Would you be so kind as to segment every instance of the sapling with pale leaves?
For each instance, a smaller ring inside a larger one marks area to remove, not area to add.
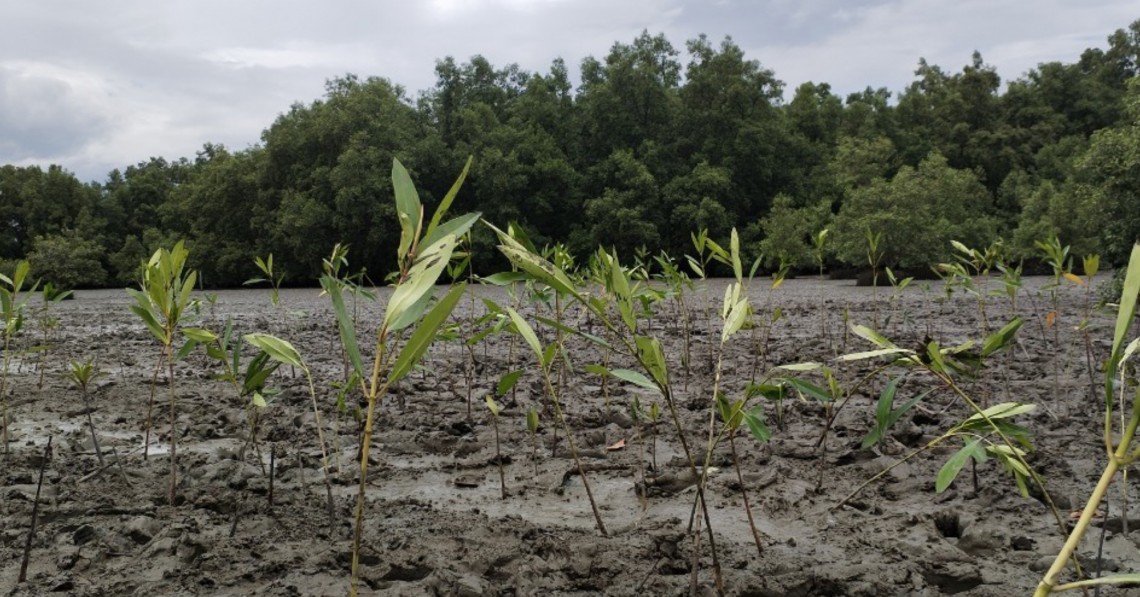
[[[592,297],[580,290],[570,276],[502,230],[492,226],[499,238],[499,250],[511,261],[512,265],[529,278],[565,295],[585,308],[593,318],[601,324],[616,344],[612,344],[598,336],[574,330],[567,330],[605,349],[614,349],[637,362],[645,373],[627,369],[612,369],[609,375],[661,394],[668,409],[689,468],[688,472],[695,480],[698,476],[697,463],[681,424],[662,347],[658,339],[641,334],[635,314],[633,287],[628,270],[621,266],[616,256],[611,256],[599,249],[600,263],[609,265],[609,273],[605,277],[606,292]],[[723,588],[723,580],[711,528],[707,525],[717,585]],[[703,497],[704,493],[703,485],[698,485],[698,503],[706,524],[710,519]],[[694,553],[698,552],[699,527],[694,535]],[[689,530],[692,534],[694,528],[691,518]],[[690,258],[690,266],[697,262]]]
[[[160,363],[165,363],[168,376],[170,427],[170,467],[168,497],[170,504],[174,506],[177,478],[177,427],[174,364],[195,348],[195,343],[189,340],[176,352],[174,348],[177,333],[187,310],[198,302],[191,296],[197,277],[197,271],[186,269],[186,263],[189,253],[181,240],[170,250],[159,248],[143,266],[140,289],[127,288],[127,292],[136,302],[129,307],[143,322],[147,328],[161,344]],[[149,447],[149,438],[151,426],[151,409],[148,408],[147,432],[144,441],[144,457]],[[155,401],[152,388],[151,407]]]

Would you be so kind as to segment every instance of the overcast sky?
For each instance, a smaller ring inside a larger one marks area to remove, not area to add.
[[[109,171],[154,157],[191,157],[208,141],[239,149],[258,143],[261,131],[295,101],[309,102],[322,96],[325,79],[349,73],[387,77],[413,94],[433,86],[435,60],[450,55],[462,62],[480,53],[498,67],[514,62],[527,70],[545,72],[554,58],[563,57],[574,73],[584,56],[604,57],[614,42],[630,43],[642,30],[664,34],[682,52],[685,41],[705,32],[715,44],[727,35],[786,84],[785,97],[802,81],[828,82],[842,96],[870,85],[897,91],[909,84],[920,56],[950,72],[960,71],[975,49],[1009,81],[1045,61],[1075,62],[1086,47],[1106,47],[1105,37],[1140,17],[1135,0],[716,0],[427,0],[421,2],[276,0],[0,0],[0,164],[61,164],[85,180],[103,180]]]

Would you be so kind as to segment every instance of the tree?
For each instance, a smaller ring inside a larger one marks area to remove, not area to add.
[[[104,248],[94,240],[80,237],[72,230],[65,230],[60,233],[46,236],[37,236],[28,255],[28,260],[33,272],[42,283],[49,282],[61,289],[70,289],[103,286],[107,281],[107,274],[103,267]]]
[[[830,201],[824,201],[811,205],[796,207],[791,197],[783,194],[775,198],[772,209],[767,216],[760,220],[759,224],[764,236],[759,246],[767,267],[777,267],[781,264],[786,264],[799,269],[806,269],[817,265],[812,238],[822,230],[829,227],[832,216]]]
[[[1140,210],[1140,77],[1129,82],[1125,105],[1126,121],[1119,126],[1101,130],[1093,134],[1088,151],[1076,163],[1075,179],[1078,183],[1076,190],[1083,212],[1092,220],[1085,233],[1098,231],[1105,257],[1114,265],[1119,266],[1126,262],[1133,243],[1140,241],[1140,220],[1136,215]]]
[[[972,171],[952,169],[941,154],[933,152],[916,167],[904,166],[892,180],[876,179],[868,185],[851,192],[836,218],[833,248],[838,259],[850,265],[860,265],[866,261],[866,231],[881,234],[884,251],[884,265],[912,270],[949,260],[951,252],[950,240],[957,240],[969,246],[985,246],[996,239],[996,224],[991,214],[990,196]]]

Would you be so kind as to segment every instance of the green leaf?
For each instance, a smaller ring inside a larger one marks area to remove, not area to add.
[[[176,353],[175,357],[175,361],[180,361],[186,358],[198,346],[198,342],[190,338]]]
[[[656,338],[638,335],[635,339],[638,360],[646,369],[656,383],[658,388],[665,388],[669,386],[667,364],[661,344]]]
[[[493,416],[497,417],[501,411],[501,407],[489,394],[485,396],[485,401],[488,408],[491,412]]]
[[[201,343],[206,344],[211,343],[218,339],[214,333],[206,329],[200,328],[183,328],[182,333],[187,337]]]
[[[436,333],[448,318],[464,292],[466,284],[457,284],[441,299],[432,308],[423,318],[417,328],[408,339],[395,360],[388,378],[388,383],[395,383],[412,371],[414,367],[426,352],[435,339]]]
[[[754,438],[759,442],[763,443],[768,441],[771,437],[771,432],[764,422],[762,405],[759,404],[744,412],[743,420]]]
[[[329,275],[324,275],[320,281],[322,286],[331,299],[338,325],[342,345],[356,374],[363,379],[365,375],[363,361],[355,335],[354,322],[345,305],[342,294],[342,285],[341,281]]]
[[[501,396],[499,397],[506,395],[516,384],[523,373],[523,370],[517,370],[506,373],[499,380],[496,390],[496,395]]]
[[[1000,329],[987,337],[984,342],[981,351],[981,356],[986,357],[1005,347],[1013,338],[1024,322],[1020,317],[1016,317]]]
[[[1114,337],[1112,347],[1106,369],[1106,399],[1110,404],[1112,400],[1112,384],[1119,360],[1121,347],[1135,316],[1138,296],[1140,292],[1140,244],[1134,244],[1127,267],[1114,330]]]
[[[427,229],[424,233],[425,240],[423,244],[430,245],[431,239],[441,237],[444,233],[433,236],[433,233],[437,232],[437,228],[460,190],[467,176],[473,161],[473,156],[469,156],[462,171],[447,193],[444,197],[435,211]],[[458,236],[462,236],[464,232],[453,232]]]
[[[482,282],[497,286],[504,286],[519,282],[525,281],[528,277],[520,272],[515,272],[502,272],[479,278]]]
[[[605,367],[601,365],[595,364],[586,364],[583,368],[585,372],[596,375],[603,376],[611,376],[610,370]]]
[[[533,435],[536,433],[539,425],[539,416],[537,411],[533,406],[527,410],[526,416],[527,430]]]
[[[418,317],[409,318],[403,317],[406,312],[414,312],[413,306],[424,307],[420,301],[431,292],[445,268],[457,243],[456,236],[448,235],[436,243],[427,247],[408,272],[405,280],[396,287],[386,306],[384,325],[389,331],[395,331],[413,323]],[[398,327],[396,323],[403,324]]]
[[[415,242],[421,224],[422,208],[417,192],[408,172],[400,162],[394,158],[391,176],[394,190],[397,213],[401,227],[401,237],[398,249],[398,258],[402,263]]]
[[[739,331],[747,320],[747,318],[751,311],[750,304],[746,298],[743,298],[733,304],[726,318],[722,332],[721,343],[726,343],[731,336]]]
[[[984,421],[983,414],[991,420],[1004,419],[1031,412],[1036,409],[1036,405],[1032,404],[1025,404],[1013,402],[1008,402],[995,405],[983,410],[981,413],[975,413],[965,421]]]
[[[897,348],[895,344],[874,330],[866,326],[856,324],[851,326],[852,333],[884,349]]]
[[[267,403],[264,398],[260,392],[254,392],[251,401],[252,405],[258,408],[263,408],[267,407]]]
[[[828,391],[808,381],[797,378],[785,378],[783,381],[794,389],[803,396],[807,396],[821,402],[830,402],[833,398]]]
[[[964,444],[966,445],[950,457],[937,474],[935,488],[937,493],[941,493],[947,489],[957,476],[970,458],[980,455],[984,457],[984,450],[980,449],[981,438],[976,438]]]
[[[848,354],[839,356],[836,360],[843,361],[851,361],[862,360],[903,353],[910,354],[915,354],[913,350],[901,348],[887,348],[875,350]]]
[[[543,348],[538,338],[533,329],[517,311],[510,307],[507,307],[507,312],[515,326],[515,328],[532,350],[541,364],[543,361]]]
[[[821,368],[823,364],[816,362],[805,362],[803,363],[780,365],[777,368],[790,371],[803,372],[817,370]]]
[[[614,369],[609,372],[614,377],[632,383],[640,387],[660,393],[660,388],[651,380],[643,374],[629,369]]]
[[[305,368],[299,353],[289,342],[271,335],[262,333],[253,333],[242,336],[247,342],[264,351],[272,358],[283,363],[303,369]]]
[[[420,244],[422,246],[430,246],[449,234],[459,237],[463,237],[480,218],[481,214],[477,212],[462,215],[448,221],[439,226],[432,231],[426,233]]]

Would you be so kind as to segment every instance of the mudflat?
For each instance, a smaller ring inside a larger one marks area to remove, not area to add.
[[[316,289],[282,290],[281,307],[272,307],[264,290],[220,291],[214,304],[203,302],[190,324],[219,330],[229,318],[238,333],[267,332],[292,342],[312,371],[326,441],[334,511],[330,521],[322,458],[307,380],[301,372],[283,365],[268,383],[281,391],[261,413],[257,447],[248,447],[247,409],[201,349],[175,365],[178,500],[167,503],[171,423],[167,372],[154,373],[160,347],[130,310],[125,291],[80,291],[76,299],[49,306],[59,325],[45,342],[35,324],[43,304],[30,303],[26,328],[9,355],[9,459],[0,462],[0,590],[6,595],[343,595],[348,593],[360,429],[351,392],[344,413],[336,410],[337,388],[346,371],[332,308]],[[728,342],[719,387],[733,399],[750,383],[796,374],[775,366],[810,361],[826,363],[851,394],[825,435],[827,408],[817,400],[791,395],[779,405],[760,397],[771,439],[760,444],[743,428],[716,448],[706,492],[712,536],[727,595],[1018,595],[1031,593],[1065,538],[1038,490],[1026,498],[994,459],[966,467],[947,491],[935,492],[937,472],[963,442],[955,438],[913,457],[839,506],[855,488],[972,414],[966,404],[927,373],[895,367],[871,375],[884,359],[837,362],[836,356],[875,348],[849,331],[848,324],[874,325],[901,347],[920,347],[929,337],[946,347],[983,337],[982,313],[974,296],[916,283],[899,294],[840,281],[792,279],[775,290],[759,279],[749,288],[757,319],[770,322],[777,306],[782,316],[767,329],[745,330]],[[638,421],[629,410],[635,397],[646,412],[661,397],[633,384],[588,373],[584,366],[606,360],[601,348],[571,335],[555,381],[608,535],[599,534],[577,469],[553,417],[533,356],[519,338],[495,333],[469,348],[462,341],[485,311],[480,296],[511,303],[503,289],[476,286],[456,311],[457,340],[436,342],[421,365],[380,404],[369,472],[362,570],[362,595],[633,595],[690,593],[695,562],[698,594],[715,594],[713,550],[704,531],[695,550],[689,530],[697,490],[671,418]],[[1071,282],[1059,290],[1055,316],[1047,278],[1026,278],[1015,308],[1003,295],[986,299],[985,324],[992,332],[1018,314],[1026,320],[1012,345],[959,384],[974,399],[989,404],[1012,401],[1038,405],[1015,420],[1033,434],[1029,462],[1042,477],[1065,525],[1087,497],[1105,463],[1101,363],[1111,344],[1113,314],[1092,308],[1085,331],[1078,329],[1091,295]],[[641,329],[663,341],[683,432],[696,452],[706,444],[724,283],[712,280],[678,301],[660,301]],[[1124,572],[1140,568],[1139,550],[1117,484],[1108,495],[1107,530],[1093,529],[1079,551],[1086,569]],[[931,389],[872,449],[860,448],[875,423],[876,402],[887,381],[902,375],[896,404]],[[91,358],[104,375],[93,382],[90,413],[107,466],[98,465],[80,392],[64,376],[70,362]],[[514,389],[499,397],[499,459],[491,415],[484,402],[506,372],[525,370]],[[359,303],[358,334],[364,346],[373,338],[387,295],[380,289],[377,303]],[[26,583],[16,583],[42,468],[44,474]],[[520,310],[549,342],[556,333],[532,318],[554,316],[547,306],[522,300]],[[580,309],[564,313],[566,326],[601,335],[602,331]],[[746,491],[761,542],[758,549],[742,503]],[[525,414],[533,406],[541,413],[538,434],[529,434]],[[152,440],[144,460],[144,431],[154,393]],[[607,366],[636,368],[635,363],[615,356]],[[507,498],[501,496],[498,463],[504,466]]]

